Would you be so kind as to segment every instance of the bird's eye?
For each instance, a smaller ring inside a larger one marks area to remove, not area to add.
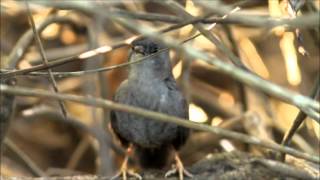
[[[133,45],[132,50],[138,53],[143,53],[145,50],[143,46],[139,45],[135,46],[134,47]]]

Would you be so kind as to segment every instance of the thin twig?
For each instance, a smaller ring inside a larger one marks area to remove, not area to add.
[[[177,50],[185,53],[193,59],[201,59],[214,66],[220,71],[224,73],[228,74],[234,78],[246,84],[254,87],[268,94],[276,97],[287,102],[296,106],[306,112],[311,118],[318,120],[320,115],[316,112],[320,107],[319,103],[293,91],[283,88],[270,82],[257,77],[233,66],[228,64],[221,61],[216,58],[206,54],[187,45],[186,46],[182,46],[171,38],[164,36],[159,37],[158,33],[151,28],[143,27],[138,27],[134,24],[123,19],[119,19],[112,17],[117,21],[118,21],[126,26],[135,30],[147,36],[158,40]],[[46,69],[46,66],[41,65],[35,67],[23,70],[13,71],[7,72],[0,74],[0,77],[8,77],[19,74],[23,74],[37,70],[42,69]],[[52,62],[49,67],[56,66],[67,63],[72,61],[70,57]],[[124,46],[126,45],[121,43],[115,46]],[[310,108],[316,110],[310,113]],[[120,66],[128,65],[129,64],[124,64]],[[112,69],[107,67],[106,69]]]
[[[319,103],[289,90],[280,87],[274,84],[259,78],[255,77],[232,66],[228,64],[224,63],[220,61],[214,57],[209,56],[189,46],[179,46],[174,40],[167,38],[163,36],[165,38],[159,38],[158,34],[154,31],[149,28],[145,30],[140,27],[137,27],[133,24],[124,20],[120,20],[124,23],[131,28],[136,30],[152,38],[154,38],[167,44],[176,49],[184,52],[193,58],[202,59],[211,64],[215,66],[222,72],[226,73],[239,80],[245,83],[261,90],[270,95],[272,95],[292,104],[296,105],[299,109],[303,109],[305,111],[309,111],[311,108],[316,110],[319,109]],[[40,69],[44,69],[47,67],[35,67],[34,68],[22,71],[16,71],[0,74],[0,76],[4,77],[12,75],[18,73],[30,72],[34,70]],[[318,113],[311,111],[314,113],[307,113],[315,119],[318,119]],[[69,60],[65,61],[61,60],[53,63],[57,65],[63,64],[68,62]],[[114,16],[113,19],[117,19]],[[122,46],[125,44],[119,44]]]
[[[213,15],[215,13],[208,13],[204,14],[204,15],[192,18],[190,18],[179,23],[168,27],[161,30],[160,31],[160,32],[164,32],[163,33],[171,31],[185,26],[191,24],[193,24],[201,22]]]
[[[8,64],[6,65],[5,63],[5,67],[10,69],[15,68],[29,47],[33,40],[35,35],[33,32],[32,28],[31,28],[26,32],[25,32],[21,38],[19,38],[18,42],[17,42],[12,50],[9,55],[8,60]],[[47,26],[53,23],[75,23],[69,17],[49,16],[41,23],[36,27],[37,31],[37,32],[41,33]]]
[[[8,138],[4,140],[4,142],[8,148],[18,156],[31,171],[34,175],[41,177],[45,177],[47,176],[45,172],[41,170],[41,169],[38,165],[34,163],[32,159],[26,154],[12,141]]]
[[[237,81],[239,95],[239,99],[242,105],[241,108],[243,112],[244,112],[248,111],[248,107],[247,94],[245,87],[242,83],[238,82]],[[237,56],[235,57],[240,57],[239,50],[238,46],[237,45],[232,32],[231,31],[229,26],[223,25],[222,28],[223,28],[230,43],[232,48],[233,53]]]
[[[210,41],[231,60],[234,64],[243,69],[249,71],[241,61],[240,59],[233,54],[231,50],[230,50],[222,43],[219,40],[215,35],[210,32],[210,30],[205,29],[200,23],[196,23],[192,25],[201,32],[200,33]],[[184,18],[191,19],[195,18],[194,17],[184,9],[181,5],[176,2],[171,0],[160,2],[167,7],[172,9],[177,13]],[[231,11],[226,14],[222,15],[226,17],[232,14]],[[215,27],[213,23],[211,27]]]
[[[318,178],[311,175],[311,174],[304,170],[302,170],[284,163],[272,160],[266,159],[255,159],[251,161],[254,163],[258,163],[264,166],[272,171],[276,173],[280,173],[284,174],[288,177],[290,177],[302,179],[316,179]]]
[[[42,65],[38,66],[35,66],[31,68],[21,70],[17,70],[0,74],[0,77],[4,77],[5,78],[10,76],[26,74],[30,72],[37,71],[49,68],[49,67],[53,67],[77,60],[77,56],[70,56],[63,59],[68,62],[66,62],[60,61],[63,63],[52,64],[51,66],[51,64],[47,67]],[[167,32],[175,29],[180,28],[186,25],[200,22],[212,15],[212,13],[208,13],[204,15],[199,17],[193,18],[191,18],[179,24],[171,26],[167,28],[160,30],[160,32]],[[103,68],[96,71],[94,70],[86,72],[82,71],[77,72],[73,73],[62,73],[61,76],[73,76],[82,75],[87,73],[91,73],[100,72],[109,69],[103,69]],[[86,10],[91,11],[85,7],[82,6],[78,7],[80,5],[76,4],[78,3],[74,4],[70,4],[66,6],[69,7],[80,8],[80,10]],[[111,45],[112,49],[116,49],[121,47],[126,46],[127,43],[123,42],[121,42],[117,44],[112,46]],[[197,37],[202,34],[199,33],[193,37],[186,40],[187,41]],[[65,3],[60,4],[62,6],[64,6],[68,2],[63,2]],[[55,4],[53,4],[59,7],[59,5],[59,3]],[[91,54],[93,55],[89,57],[91,57],[98,54]],[[57,73],[55,75],[59,76]],[[43,73],[39,73],[37,74],[41,74]]]
[[[283,88],[268,81],[258,77],[241,69],[234,66],[235,65],[228,64],[220,60],[213,56],[196,49],[191,46],[187,44],[181,46],[177,41],[170,37],[164,35],[160,36],[153,28],[142,26],[137,27],[135,24],[124,19],[119,19],[115,17],[109,16],[116,21],[123,25],[136,31],[150,38],[154,39],[167,45],[168,47],[176,49],[176,50],[184,53],[192,59],[200,59],[214,66],[219,72],[225,73],[234,78],[246,84],[262,91],[267,94],[271,95],[280,99],[296,106],[300,109],[307,113],[312,119],[319,121],[320,113],[309,113],[308,110],[311,109],[317,111],[320,107],[320,103],[311,99],[288,89]]]
[[[80,58],[82,54],[86,54],[86,53],[90,52],[90,50],[79,55],[67,57],[58,60],[54,60],[50,62],[46,65],[41,64],[41,65],[34,66],[30,68],[20,70],[8,71],[4,71],[1,75],[0,73],[0,78],[9,78],[13,76],[22,75],[24,75],[29,73],[35,75],[48,75],[48,73],[36,72],[33,71],[37,71],[54,67],[62,65],[80,59],[84,60],[90,57],[92,57],[97,55],[100,53],[93,54],[89,56],[84,58]],[[120,64],[97,69],[81,71],[71,72],[53,72],[52,74],[59,77],[59,78],[73,76],[80,76],[85,74],[101,72],[110,70],[122,67],[128,66],[132,64],[138,63],[148,59],[153,56],[164,51],[168,50],[167,48],[162,50],[158,51],[158,53],[147,56],[134,61]],[[117,44],[111,47],[117,48],[127,46],[129,45],[122,43]],[[93,51],[97,50],[96,49],[92,50],[91,51]]]
[[[48,73],[42,72],[34,72],[58,66],[75,61],[79,59],[86,59],[103,53],[101,52],[93,53],[84,58],[79,57],[83,54],[87,54],[103,47],[98,47],[100,48],[93,49],[82,53],[78,55],[74,55],[55,60],[50,60],[47,66],[43,64],[24,69],[11,71],[9,70],[2,70],[3,73],[0,76],[2,78],[7,78],[20,75],[27,75],[25,74],[37,76],[42,75],[48,75]],[[152,56],[148,56],[143,58],[136,61],[121,64],[117,65],[90,70],[71,72],[53,72],[52,74],[60,78],[74,76],[81,76],[86,74],[97,73],[127,66],[136,63],[138,63]],[[179,24],[173,25],[163,29],[158,32],[165,33],[180,28],[189,24],[197,23],[211,15],[210,13],[206,14],[206,15],[188,20],[185,21]],[[128,39],[111,46],[110,45],[110,50],[114,50],[128,45]],[[184,40],[182,43],[189,41],[199,36],[199,34],[191,38]],[[26,41],[21,41],[21,44],[28,44],[26,43],[22,43]],[[11,54],[15,54],[16,50],[11,53]],[[25,37],[20,39],[26,39]],[[16,48],[18,49],[21,45]],[[139,36],[135,38],[142,37]],[[15,60],[10,60],[11,62]],[[158,53],[162,52],[159,51]],[[50,22],[52,21],[47,21]],[[105,51],[108,52],[110,51]],[[15,66],[10,66],[13,67]]]
[[[85,137],[82,137],[80,142],[77,145],[77,146],[71,155],[68,161],[65,166],[66,166],[66,169],[75,169],[86,151],[87,151],[89,146],[90,146],[90,138],[89,140],[88,136],[83,136]]]
[[[120,9],[116,9],[115,8],[111,9],[111,13],[112,12],[119,15],[119,16],[128,18],[133,19],[137,19],[142,20],[155,22],[153,21],[159,21],[169,23],[178,23],[184,20],[180,18],[172,15],[168,15],[156,13],[133,12]]]
[[[205,37],[210,41],[221,51],[230,59],[233,64],[242,69],[249,72],[254,73],[250,71],[234,53],[221,42],[219,40],[214,34],[212,34],[210,30],[214,27],[215,23],[214,25],[213,23],[209,29],[204,28],[200,23],[194,23],[193,26],[201,32],[191,38],[195,38],[201,35]],[[170,0],[171,1],[165,1],[161,3],[169,8],[171,8],[177,13],[181,16],[188,19],[193,19],[194,17],[189,13],[179,4],[174,1]],[[243,110],[246,111],[246,105],[244,86],[240,83],[238,83],[239,85],[239,91],[241,94],[241,98],[243,103],[243,107],[245,107]],[[221,19],[227,18],[230,14],[234,13],[237,7],[235,7],[235,9],[230,12],[227,13],[229,14],[224,14],[222,18]]]
[[[53,59],[57,59],[80,54],[83,52],[88,51],[90,50],[87,43],[82,43],[84,44],[75,45],[71,45],[47,49],[46,52],[47,57],[49,62]],[[42,64],[41,56],[37,54],[36,56],[29,59],[28,60],[29,64],[33,66],[37,65]]]
[[[319,17],[318,13],[313,13],[309,15],[301,16],[294,19],[286,18],[277,18],[267,17],[256,15],[249,15],[241,13],[237,13],[223,20],[218,23],[222,23],[223,21],[233,23],[231,24],[236,24],[248,26],[261,27],[271,28],[277,26],[285,25],[289,28],[305,28],[318,27],[320,23],[319,22]],[[111,9],[106,12],[106,8],[100,7],[97,4],[90,2],[81,3],[76,1],[31,1],[34,3],[47,6],[63,9],[75,9],[83,12],[89,14],[98,14],[102,17],[107,18],[110,16],[117,16],[119,19],[119,14],[113,13]],[[195,1],[195,3],[198,3],[206,9],[211,8],[209,9],[217,15],[222,16],[227,13],[231,11],[234,7],[224,5],[220,3],[216,6],[217,5],[211,4],[219,1]]]
[[[249,15],[242,13],[238,12],[240,13],[235,13],[226,18],[228,20],[233,21],[242,25],[252,26],[259,27],[272,28],[278,26],[284,26],[288,28],[294,29],[297,28],[301,29],[306,28],[311,28],[313,27],[318,28],[320,24],[320,18],[319,13],[313,13],[295,18],[294,19],[284,18],[279,18],[263,17],[255,15]],[[215,13],[222,16],[227,13],[231,11],[234,7],[228,6],[224,4],[219,1],[194,1],[194,2],[202,7],[207,10]]]
[[[79,59],[87,59],[94,56],[105,53],[110,51],[92,53],[85,58],[81,58],[80,55],[84,54],[88,54],[88,52],[92,52],[103,47],[98,47],[100,48],[90,50],[77,55],[68,56],[60,59],[53,60],[49,60],[48,66],[43,64],[24,69],[8,71],[2,70],[4,73],[0,74],[0,78],[7,78],[19,75],[25,75],[32,72],[32,74],[37,75],[47,75],[47,73],[39,72],[33,72],[38,71],[58,66],[75,61]],[[33,37],[32,31],[28,31],[19,41],[13,50],[10,54],[9,59],[10,64],[9,69],[14,68],[18,62],[18,61],[22,56],[24,54],[25,50],[31,42]],[[107,68],[101,68],[93,70],[70,72],[53,73],[53,75],[64,77],[75,76],[79,76],[90,73],[95,73],[109,70],[129,65],[132,63],[128,63],[123,65]],[[208,13],[203,16],[184,21],[184,22],[161,29],[159,32],[164,33],[172,31],[176,29],[181,28],[187,25],[199,22],[209,17],[213,13]],[[66,20],[65,18],[61,19],[58,17],[49,17],[44,23],[39,26],[39,32],[44,29],[48,25],[59,20]],[[132,38],[130,38],[110,46],[110,50],[114,50],[128,45],[128,40]],[[21,54],[17,52],[24,52],[19,56],[15,56]],[[185,42],[191,40],[191,38],[184,41]],[[139,36],[135,38],[142,37]]]
[[[106,134],[105,129],[101,126],[89,126],[85,124],[80,120],[70,115],[66,119],[60,114],[56,111],[50,108],[46,107],[35,107],[31,109],[30,109],[28,113],[23,114],[23,118],[26,119],[34,120],[41,119],[41,117],[46,117],[46,119],[52,120],[60,123],[64,123],[81,130],[86,132],[97,140],[99,144],[99,148],[97,153],[100,161],[108,161],[106,162],[101,162],[98,164],[104,163],[108,163],[112,162],[110,148],[115,152],[120,155],[124,155],[124,150],[118,146],[113,143],[111,137]],[[101,174],[103,171],[101,166],[97,166],[97,174]]]
[[[122,17],[130,19],[135,19],[154,22],[155,21],[159,21],[167,23],[180,23],[184,21],[185,21],[184,18],[177,17],[177,16],[162,14],[157,13],[133,12],[120,9],[112,9],[111,12],[120,17]],[[210,15],[203,19],[204,18],[196,17],[192,20],[195,21],[197,21],[199,23],[210,24],[214,23],[225,24],[237,24],[236,22],[228,20],[229,19],[223,19],[219,17],[210,17],[216,14],[214,13],[209,13]]]
[[[187,45],[181,47],[180,44],[171,38],[164,36],[159,37],[158,33],[151,28],[143,27],[138,27],[134,24],[123,19],[119,19],[113,18],[128,27],[133,29],[147,36],[158,40],[177,50],[185,53],[193,59],[201,59],[214,66],[220,71],[227,74],[236,79],[250,86],[252,86],[268,94],[278,98],[296,106],[301,109],[314,119],[317,120],[319,119],[319,115],[316,111],[320,108],[320,104],[317,102],[309,98],[288,89],[283,88],[270,82],[255,76],[250,73],[244,71],[229,64],[223,62],[215,57],[206,54],[201,51],[197,50],[192,47]],[[46,66],[41,65],[35,67],[24,70],[13,71],[7,72],[0,74],[0,77],[9,77],[13,75],[22,74],[34,71],[34,70],[45,69]],[[70,57],[56,61],[55,61],[48,65],[51,67],[60,65],[72,61]],[[107,67],[102,70],[106,70],[123,66],[129,65],[130,63],[118,65],[111,67]],[[138,62],[148,58],[147,57],[131,63]],[[114,46],[124,46],[126,45],[121,43]],[[310,109],[316,110],[310,113]],[[95,72],[97,70],[92,70]],[[85,52],[85,54],[89,52]]]
[[[38,43],[36,43],[40,52],[44,65],[48,65],[48,61],[44,51],[43,45],[41,41],[40,36],[37,30],[31,13],[29,5],[27,0],[25,0],[25,4],[26,4],[29,21],[30,21],[33,32],[35,34],[36,42]],[[56,81],[55,80],[53,74],[52,76],[52,71],[50,68],[47,70],[49,74],[49,79],[50,81],[52,86],[55,93],[59,92]],[[62,101],[58,101],[59,103],[60,108],[62,113],[64,117],[67,117],[67,112],[64,104]]]
[[[235,132],[217,127],[205,125],[206,124],[195,123],[188,120],[177,117],[170,116],[162,113],[151,111],[136,107],[122,104],[116,103],[112,101],[98,98],[85,97],[81,96],[67,94],[53,93],[48,91],[36,89],[28,88],[16,87],[12,87],[5,85],[0,85],[0,90],[4,93],[9,94],[13,94],[19,96],[31,96],[51,98],[55,99],[72,101],[88,105],[110,109],[118,111],[126,112],[164,122],[168,122],[177,124],[186,127],[194,129],[199,130],[210,132],[220,136],[240,141],[246,143],[263,147],[286,153],[296,157],[302,158],[315,163],[320,163],[320,157],[301,152],[292,148],[278,145],[279,144],[269,142],[258,138]]]
[[[287,146],[290,144],[291,140],[293,137],[295,133],[300,126],[304,121],[306,119],[307,115],[306,113],[300,110],[289,130],[286,132],[282,140],[281,145],[286,146]],[[316,99],[316,96],[319,95],[320,91],[320,87],[319,80],[320,82],[319,73],[316,79],[314,86],[311,93],[310,92],[310,97],[314,99]],[[278,158],[279,160],[284,161],[285,159],[285,153],[281,153],[279,157]]]
[[[108,87],[104,87],[105,83],[101,84],[102,81],[106,81],[104,74],[99,73],[92,77],[86,77],[83,87],[87,94],[89,94],[95,97],[96,96],[97,88],[99,88],[102,98],[108,98],[102,95],[107,92]],[[90,22],[88,28],[89,40],[89,44],[91,49],[98,48],[99,46],[99,42],[98,40],[102,31],[102,24],[99,16],[93,19],[95,20]],[[112,169],[113,165],[111,161],[110,162],[111,157],[101,156],[100,157],[101,160],[98,173],[100,175],[107,175],[112,173]],[[93,126],[99,126],[103,125],[103,120],[104,122],[105,115],[108,115],[107,110],[103,109],[102,115],[103,116],[98,116],[98,112],[96,108],[92,107],[90,108],[91,112],[93,121]],[[90,68],[103,66],[103,59],[101,55],[99,56],[95,56],[89,61],[85,61],[85,69]],[[99,150],[99,155],[104,153],[100,151],[110,151],[110,142],[106,142],[107,146],[102,146]],[[111,156],[111,154],[108,155]],[[98,118],[99,117],[99,121]]]
[[[33,67],[19,70],[11,70],[13,71],[7,70],[8,71],[1,70],[4,72],[0,74],[0,78],[7,79],[5,78],[10,78],[19,75],[23,75],[31,72],[38,71],[46,69],[51,68],[65,64],[71,62],[75,61],[75,59],[79,56],[77,55],[72,55],[74,56],[70,56],[63,58],[62,58],[58,60],[50,60],[50,62],[48,62],[48,65],[43,64],[34,66]]]

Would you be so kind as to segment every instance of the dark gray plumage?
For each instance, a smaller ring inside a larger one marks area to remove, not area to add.
[[[167,114],[183,118],[188,119],[188,107],[185,99],[179,90],[171,71],[172,70],[168,51],[164,51],[141,63],[131,65],[128,79],[121,84],[116,93],[114,100],[117,102]],[[140,160],[140,164],[144,167],[159,168],[165,165],[172,146],[176,151],[185,143],[189,134],[189,129],[177,125],[172,123],[166,123],[123,112],[111,111],[111,126],[121,141],[123,145],[133,144],[135,150]],[[164,46],[149,39],[139,39],[132,42],[133,49],[130,55],[129,62],[154,53],[164,48]]]

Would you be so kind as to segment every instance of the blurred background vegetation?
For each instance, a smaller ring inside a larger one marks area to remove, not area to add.
[[[59,101],[33,97],[16,97],[15,111],[7,134],[1,159],[1,174],[8,176],[26,176],[92,174],[98,173],[111,176],[120,164],[123,157],[123,151],[108,127],[108,111],[68,101],[64,102],[70,121],[64,119],[60,112]],[[299,111],[296,107],[241,84],[226,74],[222,73],[210,65],[200,60],[193,61],[187,71],[188,75],[184,75],[185,56],[173,50],[169,52],[172,59],[173,73],[183,91],[188,95],[189,103],[190,121],[226,128],[272,142],[280,143],[284,135],[291,126]],[[240,24],[226,23],[222,21],[211,30],[222,43],[236,55],[249,70],[266,80],[308,96],[319,73],[319,27],[304,29],[286,29],[284,25],[272,28],[264,27],[252,27]],[[61,18],[51,22],[40,32],[45,54],[49,60],[78,55],[91,49],[106,45],[112,45],[138,35],[109,19],[87,13],[72,7],[60,8],[40,5],[42,4],[29,2],[36,26],[53,17]],[[1,69],[9,64],[8,59],[12,58],[12,51],[17,57],[17,64],[10,68],[24,69],[43,63],[35,41],[14,48],[29,30],[29,37],[34,37],[28,19],[26,7],[24,1],[1,0]],[[77,76],[55,77],[59,92],[79,95],[112,99],[114,92],[127,75],[127,67],[107,71]],[[208,156],[212,156],[217,152],[239,150],[258,155],[266,154],[264,149],[217,136],[207,132],[194,131],[188,142],[180,153],[187,167]],[[252,0],[248,1],[224,0],[222,2],[231,7],[240,7],[239,12],[252,16],[289,18],[319,11],[319,0],[292,1],[286,0]],[[123,46],[84,60],[78,60],[53,68],[53,72],[68,72],[97,69],[127,62],[129,47]],[[86,4],[91,3],[105,9],[121,10],[124,17],[131,17],[124,12],[142,13],[154,13],[176,17],[176,13],[154,2],[131,0],[114,1],[102,0],[87,1],[79,0],[74,2]],[[292,139],[291,146],[310,154],[319,155],[319,124],[307,118]],[[230,63],[228,56],[202,35],[186,43],[217,57],[226,63]],[[16,77],[19,86],[41,89],[53,90],[47,75],[38,76],[25,75]],[[159,20],[147,20],[143,18],[128,18],[139,26],[144,25],[159,29],[177,23]],[[201,16],[207,12],[202,7],[190,0],[178,0],[186,11],[195,16]],[[178,40],[184,40],[198,31],[191,25],[167,33]],[[204,23],[208,26],[213,23]],[[104,141],[104,147],[100,144]],[[103,147],[103,152],[99,151]]]

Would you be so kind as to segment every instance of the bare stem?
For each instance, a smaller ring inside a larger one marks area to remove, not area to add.
[[[46,177],[47,176],[43,170],[36,164],[35,163],[32,159],[19,148],[14,142],[7,138],[4,142],[8,148],[18,156],[24,163],[32,172],[34,175],[42,177]]]
[[[21,96],[30,96],[51,98],[55,99],[72,101],[92,106],[105,108],[119,111],[126,112],[138,115],[152,119],[161,121],[165,122],[174,123],[186,127],[194,129],[199,130],[210,132],[220,136],[240,141],[246,143],[263,147],[286,153],[296,157],[302,158],[315,163],[320,163],[320,157],[311,155],[307,153],[301,152],[292,148],[286,146],[282,146],[275,143],[273,143],[254,137],[224,129],[217,127],[205,125],[206,124],[195,123],[188,120],[172,116],[135,107],[122,104],[116,103],[112,101],[98,98],[93,98],[74,95],[57,93],[36,89],[19,87],[12,87],[5,85],[0,84],[0,89],[3,93],[7,94],[11,94]]]
[[[226,74],[245,84],[262,91],[267,94],[278,98],[284,101],[294,105],[305,112],[309,116],[313,119],[319,121],[320,115],[317,111],[320,107],[319,102],[290,90],[279,86],[275,84],[261,78],[233,65],[224,62],[211,55],[206,53],[191,46],[187,44],[181,46],[179,42],[168,36],[164,35],[160,36],[153,28],[142,26],[137,27],[135,24],[124,19],[119,19],[115,17],[110,17],[114,20],[125,26],[142,34],[165,44],[169,47],[181,52],[185,53],[185,55],[192,59],[200,59],[214,66],[216,70]]]
[[[287,146],[290,144],[291,140],[293,137],[295,133],[302,123],[303,123],[307,116],[307,114],[302,111],[299,111],[298,115],[296,117],[293,122],[293,123],[290,128],[285,134],[282,140],[281,145],[286,146]],[[320,81],[319,75],[318,75],[311,93],[310,97],[316,99],[316,96],[319,95],[320,91],[319,79]],[[285,153],[281,153],[279,159],[282,161],[286,160],[285,159]]]
[[[40,38],[39,32],[37,30],[31,13],[29,5],[27,0],[25,0],[26,8],[27,6],[28,17],[34,34],[35,34],[37,45],[41,55],[44,65],[48,65],[48,61],[44,51],[44,48]],[[52,71],[50,68],[47,70],[49,74],[49,79],[53,88],[54,92],[59,92],[57,85],[57,84],[53,75],[52,76]],[[67,112],[64,104],[62,101],[58,101],[61,111],[64,117],[67,117]]]

